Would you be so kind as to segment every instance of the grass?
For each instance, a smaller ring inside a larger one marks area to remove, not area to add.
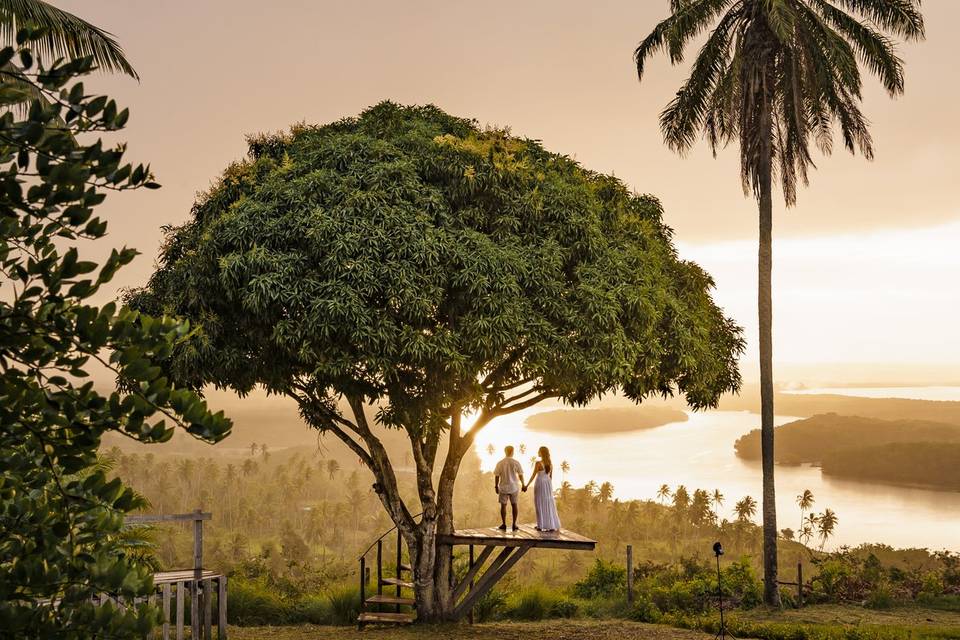
[[[701,640],[708,637],[706,633],[657,625],[619,621],[556,620],[548,622],[496,623],[428,626],[424,625],[399,628],[371,628],[359,633],[355,628],[306,625],[291,627],[230,627],[230,639],[237,640],[369,640],[457,640],[461,639],[480,640],[527,640],[533,638],[561,640]]]
[[[468,625],[417,626],[402,628],[369,628],[361,633],[352,627],[336,627],[309,625],[281,627],[230,627],[230,637],[236,640],[411,640],[526,640],[530,638],[547,638],[559,640],[701,640],[712,637],[716,631],[716,617],[691,617],[675,621],[679,624],[699,628],[691,629],[616,620],[554,620],[538,622],[503,622]],[[960,640],[960,613],[908,607],[879,611],[847,606],[822,605],[798,610],[771,611],[762,609],[735,613],[730,628],[738,638],[760,638],[773,640]]]

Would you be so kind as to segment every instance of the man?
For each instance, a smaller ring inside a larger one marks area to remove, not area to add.
[[[513,458],[514,449],[511,445],[504,448],[505,456],[496,466],[494,471],[495,481],[495,490],[499,497],[500,509],[502,523],[498,529],[506,532],[506,506],[509,501],[512,508],[512,530],[517,531],[518,506],[517,502],[519,492],[523,483],[523,473],[521,464]]]

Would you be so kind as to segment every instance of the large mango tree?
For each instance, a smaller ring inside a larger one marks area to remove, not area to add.
[[[170,230],[150,284],[130,296],[134,308],[189,317],[200,329],[199,337],[177,354],[172,376],[195,387],[214,385],[246,393],[258,386],[294,399],[307,426],[340,439],[374,474],[376,493],[409,547],[420,620],[450,619],[454,612],[448,548],[439,537],[454,530],[454,487],[462,458],[489,422],[551,398],[578,405],[617,391],[638,402],[652,394],[682,393],[693,408],[712,407],[722,393],[738,389],[737,357],[742,348],[740,331],[711,300],[712,279],[698,266],[678,258],[657,199],[632,193],[617,179],[586,170],[568,157],[548,152],[538,143],[447,114],[434,107],[404,107],[386,101],[354,117],[324,126],[297,126],[287,134],[251,137],[248,158],[229,166],[211,189],[197,200],[188,223]],[[404,501],[392,460],[378,435],[384,426],[405,431],[416,468],[416,499]]]

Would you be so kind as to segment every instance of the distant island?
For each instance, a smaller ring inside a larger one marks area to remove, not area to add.
[[[909,442],[888,444],[835,451],[825,455],[822,462],[822,471],[826,474],[860,480],[871,480],[902,485],[935,487],[939,489],[960,490],[960,443],[928,442]]]
[[[960,489],[960,425],[921,420],[885,420],[828,413],[789,423],[776,428],[776,461],[781,464],[812,464],[820,466],[824,474],[860,480],[885,482],[904,485],[923,485],[946,489]],[[760,459],[760,431],[755,429],[737,440],[734,446],[739,457],[746,459]]]
[[[558,409],[535,414],[527,418],[525,422],[526,426],[533,431],[559,433],[588,434],[601,434],[620,433],[653,428],[676,422],[683,422],[688,419],[687,414],[677,409],[655,406],[585,409]]]

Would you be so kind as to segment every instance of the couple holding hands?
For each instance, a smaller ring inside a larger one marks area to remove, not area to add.
[[[514,449],[511,445],[504,448],[505,457],[496,466],[494,471],[495,481],[495,490],[499,497],[500,509],[502,523],[498,528],[503,531],[507,530],[506,519],[506,507],[509,502],[512,508],[512,530],[517,532],[518,496],[520,491],[526,491],[530,484],[534,484],[534,498],[538,531],[559,531],[561,526],[555,503],[552,485],[552,474],[553,468],[548,447],[540,447],[538,451],[539,459],[535,462],[530,482],[524,485],[522,465],[513,457]]]

